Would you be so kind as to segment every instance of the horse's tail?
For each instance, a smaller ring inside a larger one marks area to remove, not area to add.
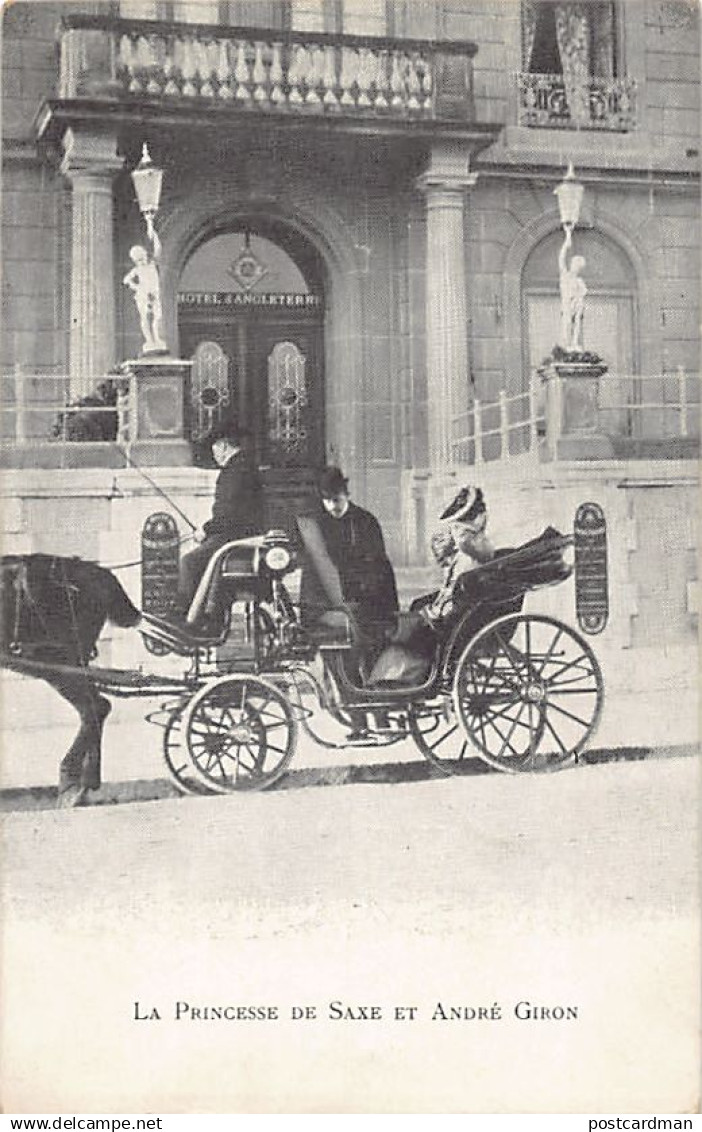
[[[119,582],[110,571],[103,568],[105,578],[106,596],[106,615],[109,621],[118,626],[128,628],[135,626],[141,617],[141,612],[132,602]]]

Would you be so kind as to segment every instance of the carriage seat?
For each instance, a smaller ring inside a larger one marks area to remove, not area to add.
[[[251,602],[264,599],[269,593],[270,583],[261,575],[260,566],[261,548],[264,540],[262,535],[226,543],[213,554],[205,569],[186,616],[186,624],[194,627],[206,617],[220,613],[223,607],[236,601]]]
[[[324,611],[313,623],[305,625],[305,633],[311,644],[315,645],[320,650],[347,650],[352,648],[356,639],[356,632],[352,617],[348,611],[343,609],[333,609]]]

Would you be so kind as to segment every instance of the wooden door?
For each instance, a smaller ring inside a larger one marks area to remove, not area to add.
[[[324,463],[323,344],[321,319],[301,311],[295,318],[288,312],[266,309],[237,312],[195,309],[179,311],[181,355],[194,361],[190,393],[190,429],[195,443],[212,426],[227,420],[247,430],[251,438],[248,448],[249,460],[258,468],[264,491],[263,526],[290,528],[292,518],[311,501],[317,469]]]

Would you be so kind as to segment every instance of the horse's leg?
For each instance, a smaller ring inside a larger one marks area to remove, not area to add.
[[[69,749],[60,763],[59,784],[59,806],[76,806],[82,804],[88,790],[97,789],[100,785],[101,741],[104,722],[111,709],[110,702],[98,694],[88,681],[80,677],[67,677],[61,676],[49,681],[62,697],[74,707],[80,718],[80,727]]]
[[[86,731],[86,743],[81,774],[81,786],[87,790],[97,790],[101,785],[101,761],[102,739],[104,723],[111,710],[111,704],[105,697],[101,696],[92,689],[92,701],[88,709],[88,713],[82,724]]]

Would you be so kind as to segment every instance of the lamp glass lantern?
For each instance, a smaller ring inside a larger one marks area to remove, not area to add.
[[[584,192],[584,186],[575,177],[573,164],[570,163],[566,174],[562,182],[554,189],[554,193],[557,197],[561,223],[564,228],[574,228],[578,223]]]
[[[138,204],[141,212],[144,216],[153,218],[158,211],[160,202],[163,176],[163,171],[152,163],[146,144],[143,144],[141,159],[138,166],[132,171],[131,175]]]

